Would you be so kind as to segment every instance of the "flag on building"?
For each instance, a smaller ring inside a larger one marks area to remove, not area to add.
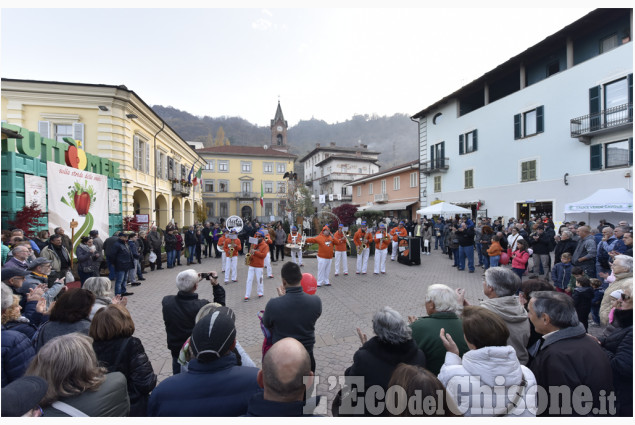
[[[262,208],[264,205],[264,193],[263,184],[261,180],[261,187],[260,204]]]
[[[193,164],[190,171],[188,175],[188,183],[192,183],[192,177],[194,164]]]
[[[195,176],[193,180],[193,186],[197,186],[198,185],[200,180],[202,176],[202,168],[204,167],[200,167]]]

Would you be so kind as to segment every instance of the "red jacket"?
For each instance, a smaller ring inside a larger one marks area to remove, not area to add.
[[[314,238],[307,238],[305,243],[316,243],[319,245],[318,252],[318,257],[325,259],[329,259],[333,258],[333,237],[329,236],[325,237],[321,232],[320,234]]]
[[[225,252],[227,257],[230,257],[230,250],[229,248],[232,243],[234,244],[234,249],[232,257],[234,257],[238,256],[238,251],[240,251],[242,246],[240,241],[241,240],[237,238],[235,239],[230,239],[229,238],[225,239],[225,243],[224,248],[223,248]],[[220,241],[219,244],[220,246]]]
[[[526,251],[524,251],[517,250],[513,252],[512,257],[512,268],[522,269],[526,269],[527,263],[529,259],[529,253]]]
[[[379,239],[374,236],[375,248],[376,250],[380,250],[387,249],[391,242],[390,241],[390,236],[387,241],[386,238],[387,234],[384,230],[383,233],[383,237]],[[380,233],[380,231],[376,231],[375,234]]]
[[[269,253],[269,246],[263,239],[254,249],[250,265],[251,267],[260,268],[264,268],[264,260]]]
[[[359,247],[360,246],[364,243],[363,240],[365,239],[368,246],[372,243],[373,243],[373,236],[372,232],[368,232],[365,236],[366,231],[365,233],[361,228],[359,229],[358,229],[354,236],[354,244]]]
[[[347,251],[347,246],[346,237],[342,231],[338,230],[333,236],[334,240],[335,250],[340,252],[345,251],[343,252]]]
[[[408,236],[408,233],[404,226],[400,230],[397,226],[390,231],[390,234],[393,236],[392,239],[394,242],[398,242],[398,237],[400,236],[404,237]]]

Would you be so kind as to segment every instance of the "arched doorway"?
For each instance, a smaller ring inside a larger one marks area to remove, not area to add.
[[[172,215],[171,217],[179,229],[183,226],[183,224],[181,212],[181,206],[180,199],[178,198],[174,198],[172,202]]]
[[[139,189],[134,192],[133,197],[133,210],[134,214],[144,214],[151,215],[151,211],[148,197],[144,191]]]
[[[249,206],[243,206],[241,209],[241,216],[243,219],[244,220],[248,221],[252,220],[252,208]]]
[[[190,201],[186,199],[184,203],[184,222],[185,226],[189,226],[193,225],[193,221],[192,217],[193,217],[191,205]]]
[[[169,217],[169,213],[168,206],[166,198],[162,195],[158,195],[156,199],[156,219],[155,224],[160,228],[164,229],[167,225]]]

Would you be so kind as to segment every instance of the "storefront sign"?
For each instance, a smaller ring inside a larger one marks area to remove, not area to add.
[[[29,131],[26,129],[13,125],[5,125],[5,127],[18,132],[24,137],[21,139],[4,139],[2,149],[11,152],[15,152],[35,158],[39,158],[43,161],[56,163],[78,169],[115,178],[120,178],[119,171],[119,163],[87,153],[79,147],[76,141],[66,136],[63,143],[55,140],[41,137],[40,133]]]

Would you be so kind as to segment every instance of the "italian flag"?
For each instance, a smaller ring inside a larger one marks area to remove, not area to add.
[[[260,201],[261,209],[264,205],[264,193],[263,184],[261,180],[261,192]]]
[[[201,178],[202,174],[202,168],[201,166],[195,175],[192,184],[193,182],[193,186],[197,186]]]

